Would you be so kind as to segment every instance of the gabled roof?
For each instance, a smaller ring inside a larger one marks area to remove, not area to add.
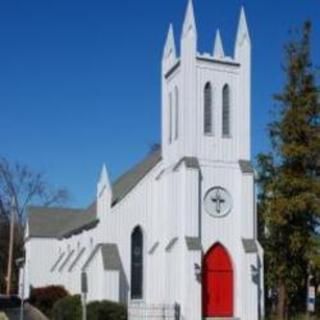
[[[108,243],[109,244],[97,244],[90,255],[85,263],[82,268],[84,272],[90,264],[94,257],[100,252],[102,255],[103,264],[104,270],[117,271],[121,270],[121,261],[117,245]]]
[[[254,172],[254,168],[251,162],[247,160],[239,160],[240,170],[241,168],[242,173],[247,174],[253,174]]]
[[[194,157],[182,157],[174,167],[174,170],[177,170],[183,162],[184,164],[185,162],[185,166],[190,169],[195,169],[200,170],[200,166],[198,158]]]
[[[121,261],[117,245],[115,244],[106,244],[102,245],[101,250],[103,261],[104,269],[107,270],[114,271],[121,270]]]
[[[157,150],[150,154],[143,160],[126,173],[116,180],[112,187],[113,191],[113,205],[119,202],[139,183],[151,169],[153,169],[157,163],[161,161],[161,150]]]
[[[243,247],[245,252],[249,254],[252,253],[257,253],[258,251],[258,247],[255,239],[242,239],[242,241]]]
[[[196,237],[185,237],[186,242],[188,250],[191,251],[201,251],[202,249],[201,241],[200,238]]]
[[[29,237],[52,238],[65,238],[81,232],[88,229],[95,227],[98,222],[96,206],[96,202],[94,202],[86,209],[55,208],[35,207],[28,207],[28,214]],[[113,194],[112,205],[115,205],[121,201],[155,166],[161,159],[161,150],[156,150],[131,169],[117,179],[114,183],[112,187]]]
[[[92,205],[85,210],[84,210],[79,214],[78,214],[63,227],[63,229],[59,235],[59,238],[69,237],[72,235],[82,232],[83,230],[90,229],[95,226],[98,222],[96,208],[96,203],[95,201]]]
[[[81,209],[57,208],[35,207],[28,207],[28,215],[29,237],[52,238],[61,238],[70,236],[72,234],[79,232],[87,228],[91,228],[93,224],[97,223],[96,209],[95,208],[96,206],[94,202],[90,207],[85,210]]]

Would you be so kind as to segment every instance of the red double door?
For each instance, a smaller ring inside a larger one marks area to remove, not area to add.
[[[203,317],[233,317],[233,272],[231,260],[229,255],[225,248],[222,245],[218,244],[211,248],[204,258],[203,265],[203,275],[202,279],[203,297]]]

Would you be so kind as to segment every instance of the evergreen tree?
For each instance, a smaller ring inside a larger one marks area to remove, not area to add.
[[[263,235],[261,240],[265,248],[266,262],[266,281],[267,287],[276,289],[276,312],[279,319],[287,319],[290,314],[305,306],[306,283],[308,272],[313,266],[311,259],[314,255],[318,243],[314,240],[319,226],[320,208],[320,183],[316,176],[320,153],[320,114],[319,91],[317,84],[316,73],[311,60],[310,38],[311,30],[311,22],[306,22],[299,37],[288,44],[285,49],[286,57],[284,71],[287,79],[282,92],[274,97],[277,102],[274,120],[269,126],[269,133],[272,144],[272,153],[258,156],[259,178],[259,208],[261,216],[260,225],[263,229]]]

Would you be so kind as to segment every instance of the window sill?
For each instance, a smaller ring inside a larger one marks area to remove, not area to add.
[[[144,298],[131,298],[130,300],[132,304],[143,304],[145,302]]]

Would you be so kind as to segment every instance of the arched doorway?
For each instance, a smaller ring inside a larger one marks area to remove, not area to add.
[[[230,257],[226,249],[220,244],[216,244],[206,254],[203,261],[203,272],[202,281],[203,295],[202,299],[203,303],[203,317],[233,317],[233,270]]]

